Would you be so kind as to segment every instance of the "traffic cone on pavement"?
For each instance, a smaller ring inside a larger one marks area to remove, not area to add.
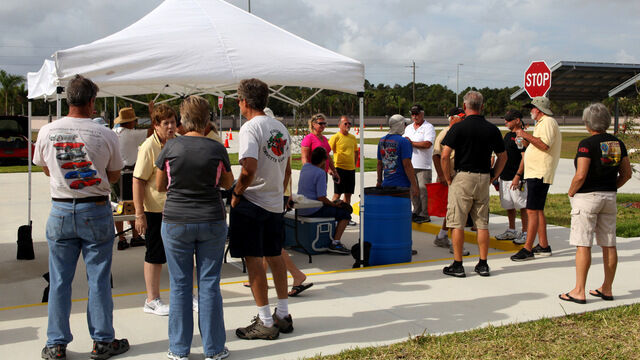
[[[230,148],[229,143],[228,137],[227,139],[226,137],[224,144],[225,148]]]
[[[233,140],[232,131],[230,127],[229,130],[229,140]]]

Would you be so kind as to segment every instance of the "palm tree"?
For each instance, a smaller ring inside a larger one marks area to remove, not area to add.
[[[2,86],[2,91],[1,91],[4,96],[5,100],[5,115],[8,115],[8,98],[11,92],[13,92],[15,87],[16,87],[25,81],[25,79],[23,76],[19,75],[8,74],[5,70],[0,70],[0,83]]]

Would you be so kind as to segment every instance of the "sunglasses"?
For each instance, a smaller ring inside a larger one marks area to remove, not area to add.
[[[342,124],[344,124],[345,125],[350,126],[353,124],[349,122],[346,122]]]
[[[316,124],[320,125],[321,126],[325,126],[328,124],[325,122],[317,122]]]

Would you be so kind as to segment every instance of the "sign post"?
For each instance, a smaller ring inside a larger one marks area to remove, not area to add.
[[[524,88],[528,95],[532,98],[539,96],[544,96],[549,90],[551,86],[551,71],[544,61],[533,61],[524,73]]]
[[[219,119],[220,124],[219,129],[219,134],[223,133],[222,132],[222,112],[224,100],[224,97],[220,96],[218,98],[218,106],[220,113],[220,121]]]

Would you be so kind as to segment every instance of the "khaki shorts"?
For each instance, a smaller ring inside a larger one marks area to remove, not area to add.
[[[611,191],[603,192],[577,193],[570,199],[571,207],[571,222],[570,245],[576,246],[591,247],[593,242],[593,237],[595,233],[597,245],[604,247],[611,247],[616,246],[616,216],[617,212],[616,201],[616,192]]]
[[[479,229],[488,229],[489,207],[489,193],[490,177],[488,173],[482,173],[458,172],[454,178],[449,189],[446,221],[448,227],[460,229],[465,227],[467,216],[470,215],[475,225]]]
[[[527,200],[527,193],[526,182],[522,179],[521,184],[525,186],[523,186],[524,190],[514,189],[516,190],[511,189],[512,181],[506,181],[499,179],[499,186],[500,202],[503,209],[507,210],[514,209],[518,210],[526,208]]]

